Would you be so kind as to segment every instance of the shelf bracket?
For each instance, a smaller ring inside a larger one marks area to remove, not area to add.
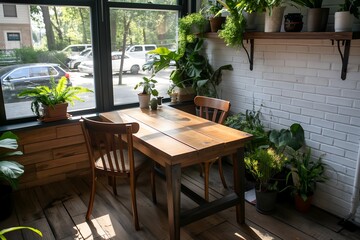
[[[348,63],[350,50],[351,40],[336,40],[337,42],[337,47],[340,54],[341,60],[342,60],[342,64],[341,79],[344,80],[346,79]],[[344,42],[341,44],[344,46],[344,50],[342,53],[340,46],[340,41]]]
[[[243,47],[247,55],[249,62],[251,72],[253,69],[254,53],[254,39],[250,39],[250,55],[247,49],[245,47],[243,43],[242,42],[242,47]]]

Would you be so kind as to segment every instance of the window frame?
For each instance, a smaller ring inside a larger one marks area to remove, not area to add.
[[[74,6],[89,7],[91,16],[92,44],[94,63],[94,85],[95,91],[94,95],[96,108],[72,112],[73,116],[89,114],[96,114],[96,113],[134,107],[139,103],[134,103],[122,105],[114,105],[114,98],[112,81],[105,80],[112,78],[110,40],[110,9],[115,8],[155,10],[173,10],[178,11],[180,17],[187,13],[188,5],[188,1],[184,0],[178,0],[176,5],[170,5],[142,3],[116,2],[111,2],[107,0],[14,0],[7,2],[5,0],[4,4],[8,3],[17,5],[22,4],[28,5],[67,6]],[[0,93],[0,125],[6,125],[30,122],[36,122],[36,117],[31,117],[7,120],[5,113],[5,104],[2,99],[4,98],[1,90]]]
[[[17,18],[18,16],[17,12],[17,8],[16,5],[12,4],[3,4],[3,12],[4,18]],[[13,7],[14,5],[14,11],[15,9],[14,14],[16,15],[12,16],[5,16],[7,15],[12,12],[8,10],[10,9],[7,9],[5,12],[5,7]]]

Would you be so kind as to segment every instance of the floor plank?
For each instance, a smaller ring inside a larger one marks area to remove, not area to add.
[[[149,173],[140,175],[137,184],[137,200],[141,231],[135,231],[132,221],[132,214],[130,200],[130,191],[128,181],[124,180],[117,180],[118,196],[114,196],[111,188],[104,177],[98,177],[93,213],[90,221],[84,221],[90,192],[89,176],[78,177],[71,180],[53,183],[38,187],[22,190],[15,193],[15,210],[11,217],[0,223],[0,228],[21,225],[33,226],[41,230],[44,235],[43,239],[76,239],[97,240],[104,239],[135,240],[139,239],[154,240],[169,240],[168,231],[166,192],[166,184],[160,177],[156,178],[158,204],[152,203]],[[349,239],[353,240],[360,239],[360,231],[350,232],[337,224],[340,219],[314,206],[309,214],[299,214],[289,202],[279,202],[273,215],[264,215],[257,212],[255,206],[249,203],[245,204],[246,224],[238,225],[235,218],[235,208],[230,208],[181,228],[181,240],[208,239],[213,240],[242,239],[250,240],[269,239],[273,240],[304,239],[333,239],[340,240]],[[230,189],[222,189],[222,185],[217,173],[217,164],[211,168],[210,194],[212,201],[232,189],[231,181],[232,175],[231,165],[224,164],[227,181]],[[203,181],[197,167],[183,170],[182,183],[200,195],[203,196]],[[18,231],[7,235],[8,239],[32,240],[41,239],[29,231]],[[181,209],[186,210],[197,205],[182,193],[181,198]]]

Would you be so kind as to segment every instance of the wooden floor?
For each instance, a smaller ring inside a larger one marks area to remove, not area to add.
[[[89,182],[87,177],[80,177],[64,182],[60,182],[31,189],[17,191],[14,196],[15,210],[10,218],[0,223],[0,229],[12,226],[23,225],[35,227],[41,230],[44,235],[43,239],[117,239],[121,240],[132,239],[169,239],[168,234],[167,213],[165,187],[163,180],[157,178],[157,188],[158,204],[154,205],[151,200],[151,193],[149,183],[149,173],[139,177],[137,194],[139,215],[141,230],[135,232],[132,222],[129,197],[129,188],[126,182],[118,182],[118,190],[119,196],[113,196],[111,189],[102,177],[98,181],[92,221],[85,222],[85,216],[89,195]],[[246,224],[241,226],[236,223],[235,218],[234,207],[181,228],[181,239],[217,239],[221,240],[234,239],[327,239],[360,239],[360,233],[358,229],[352,232],[337,225],[340,219],[317,208],[313,207],[310,213],[305,215],[295,211],[291,203],[283,202],[277,204],[276,212],[271,215],[263,215],[257,212],[252,204],[246,203]],[[196,168],[184,169],[183,183],[197,192],[202,193],[202,180]],[[211,192],[212,200],[224,192],[215,167],[211,170]],[[9,239],[41,239],[29,231],[18,231],[7,235]],[[182,208],[187,209],[195,205],[191,200],[182,195]],[[226,165],[226,171],[229,184],[231,176],[231,165]]]

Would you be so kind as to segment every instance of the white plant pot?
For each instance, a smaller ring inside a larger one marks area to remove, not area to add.
[[[335,32],[351,32],[352,30],[353,23],[354,19],[354,16],[348,11],[344,11],[342,12],[335,12],[335,17],[334,28]]]
[[[149,108],[150,98],[151,95],[149,94],[143,94],[142,93],[138,94],[140,108]]]
[[[273,14],[269,15],[269,11],[267,8],[265,15],[265,32],[280,32],[281,27],[283,20],[283,16],[285,8],[286,7],[275,7],[272,9],[272,13]]]

